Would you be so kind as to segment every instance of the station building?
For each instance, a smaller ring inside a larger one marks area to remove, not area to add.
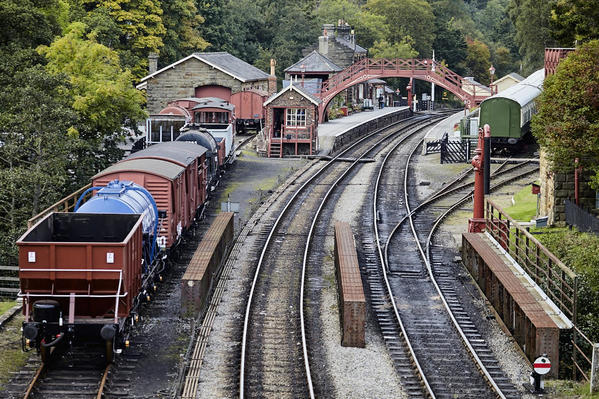
[[[150,56],[149,74],[143,78],[137,86],[138,89],[145,89],[147,94],[147,109],[150,114],[157,114],[171,102],[178,99],[191,98],[216,97],[230,102],[234,94],[249,90],[256,90],[266,93],[276,91],[276,79],[273,86],[273,77],[240,59],[226,52],[214,52],[212,53],[194,53],[163,68],[157,70],[158,57],[154,55]]]

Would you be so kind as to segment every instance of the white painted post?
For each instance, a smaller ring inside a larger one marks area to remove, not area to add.
[[[590,393],[592,394],[599,391],[599,344],[595,343],[593,347],[592,362],[591,372],[590,385]]]

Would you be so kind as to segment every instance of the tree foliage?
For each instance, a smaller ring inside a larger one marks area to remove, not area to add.
[[[490,80],[489,69],[491,65],[490,60],[490,52],[488,46],[482,42],[477,40],[470,40],[467,45],[466,72],[469,76],[473,76],[478,81],[484,84],[489,84]]]
[[[532,131],[542,147],[546,149],[554,170],[563,171],[572,171],[574,167],[574,158],[580,158],[584,167],[599,168],[599,40],[594,40],[580,47],[576,52],[572,53],[560,63],[555,74],[546,78],[544,84],[544,89],[538,101],[539,112],[532,120]]]
[[[553,31],[553,35],[560,43],[563,47],[573,47],[576,42],[585,42],[594,39],[599,39],[599,2],[586,0],[558,0],[553,5],[551,12],[551,27]]]
[[[384,17],[387,26],[388,34],[387,40],[391,43],[400,43],[408,36],[414,40],[414,48],[421,57],[431,57],[434,38],[434,32],[431,28],[434,24],[435,18],[430,5],[426,0],[405,0],[400,2],[392,0],[368,0],[367,4],[365,5],[366,9],[373,13]]]
[[[162,19],[163,11],[158,0],[80,0],[88,14],[88,20],[90,31],[99,33],[95,36],[100,43],[118,51],[123,65],[131,69],[134,77],[139,78],[146,75],[148,63],[147,57],[150,52],[158,52],[163,45],[163,38],[166,32]]]
[[[70,155],[77,144],[77,139],[65,134],[77,119],[76,113],[71,109],[64,76],[50,76],[41,65],[36,65],[15,70],[10,83],[0,86],[0,133],[0,166],[0,229],[3,233],[3,241],[0,247],[0,258],[3,264],[16,263],[16,249],[13,242],[25,231],[27,219],[53,203],[61,196],[72,177],[69,171],[72,167]],[[1,61],[4,71],[12,67]]]
[[[399,43],[395,43],[391,44],[384,40],[375,42],[374,46],[371,47],[370,52],[370,56],[373,58],[413,58],[417,56],[417,51],[412,47],[411,38],[408,37]]]
[[[552,0],[510,0],[509,9],[509,14],[516,30],[515,40],[519,48],[519,53],[522,57],[524,74],[527,75],[542,67],[544,62],[544,51],[545,47],[549,47],[553,41],[551,36],[550,21]]]
[[[72,100],[72,106],[79,116],[79,123],[71,132],[76,133],[85,140],[91,152],[97,155],[88,159],[94,163],[88,168],[88,174],[92,174],[98,168],[120,159],[122,153],[116,150],[117,143],[122,140],[124,134],[123,127],[129,125],[133,127],[138,120],[142,120],[145,116],[142,106],[145,101],[143,94],[131,85],[133,78],[130,71],[121,69],[118,53],[95,41],[92,34],[90,39],[83,37],[88,28],[81,22],[75,22],[69,26],[65,35],[55,41],[49,46],[43,46],[39,48],[40,53],[46,56],[48,62],[46,69],[53,74],[66,74],[70,82],[67,93]],[[86,169],[80,167],[80,172]]]

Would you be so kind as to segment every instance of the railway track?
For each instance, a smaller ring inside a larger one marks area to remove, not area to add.
[[[388,153],[380,169],[375,188],[373,207],[371,211],[373,239],[365,237],[364,244],[371,299],[385,340],[410,397],[450,398],[455,397],[498,397],[505,398],[520,397],[519,392],[504,375],[496,360],[465,309],[458,294],[455,272],[448,270],[447,250],[440,243],[432,244],[435,229],[443,218],[469,200],[472,194],[472,181],[463,183],[471,173],[463,173],[419,205],[411,196],[416,191],[415,176],[410,175],[409,164],[419,142],[409,150],[405,147],[395,148]],[[539,169],[526,163],[507,168],[505,163],[495,170],[496,187]],[[379,190],[383,185],[387,190]]]
[[[369,135],[339,154],[321,168],[298,189],[289,200],[278,218],[274,221],[263,244],[246,307],[242,340],[239,382],[239,397],[315,397],[315,392],[311,374],[305,329],[303,293],[306,269],[311,242],[319,215],[334,188],[358,163],[360,159],[375,151],[384,143],[397,136],[397,132],[383,135],[390,128],[385,128]],[[413,125],[426,123],[422,120],[415,119],[402,128],[411,127],[411,135],[418,129]],[[340,157],[356,160],[348,167],[335,162]]]
[[[56,359],[52,359],[50,363],[40,365],[28,385],[24,394],[9,390],[9,397],[29,399],[42,398],[48,399],[93,398],[102,399],[107,379],[111,369],[111,364],[106,365],[104,354],[104,348],[98,348],[82,347],[68,352]]]

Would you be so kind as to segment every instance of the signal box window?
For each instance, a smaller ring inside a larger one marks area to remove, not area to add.
[[[300,108],[291,108],[286,110],[286,126],[299,127],[306,127],[306,109]]]

